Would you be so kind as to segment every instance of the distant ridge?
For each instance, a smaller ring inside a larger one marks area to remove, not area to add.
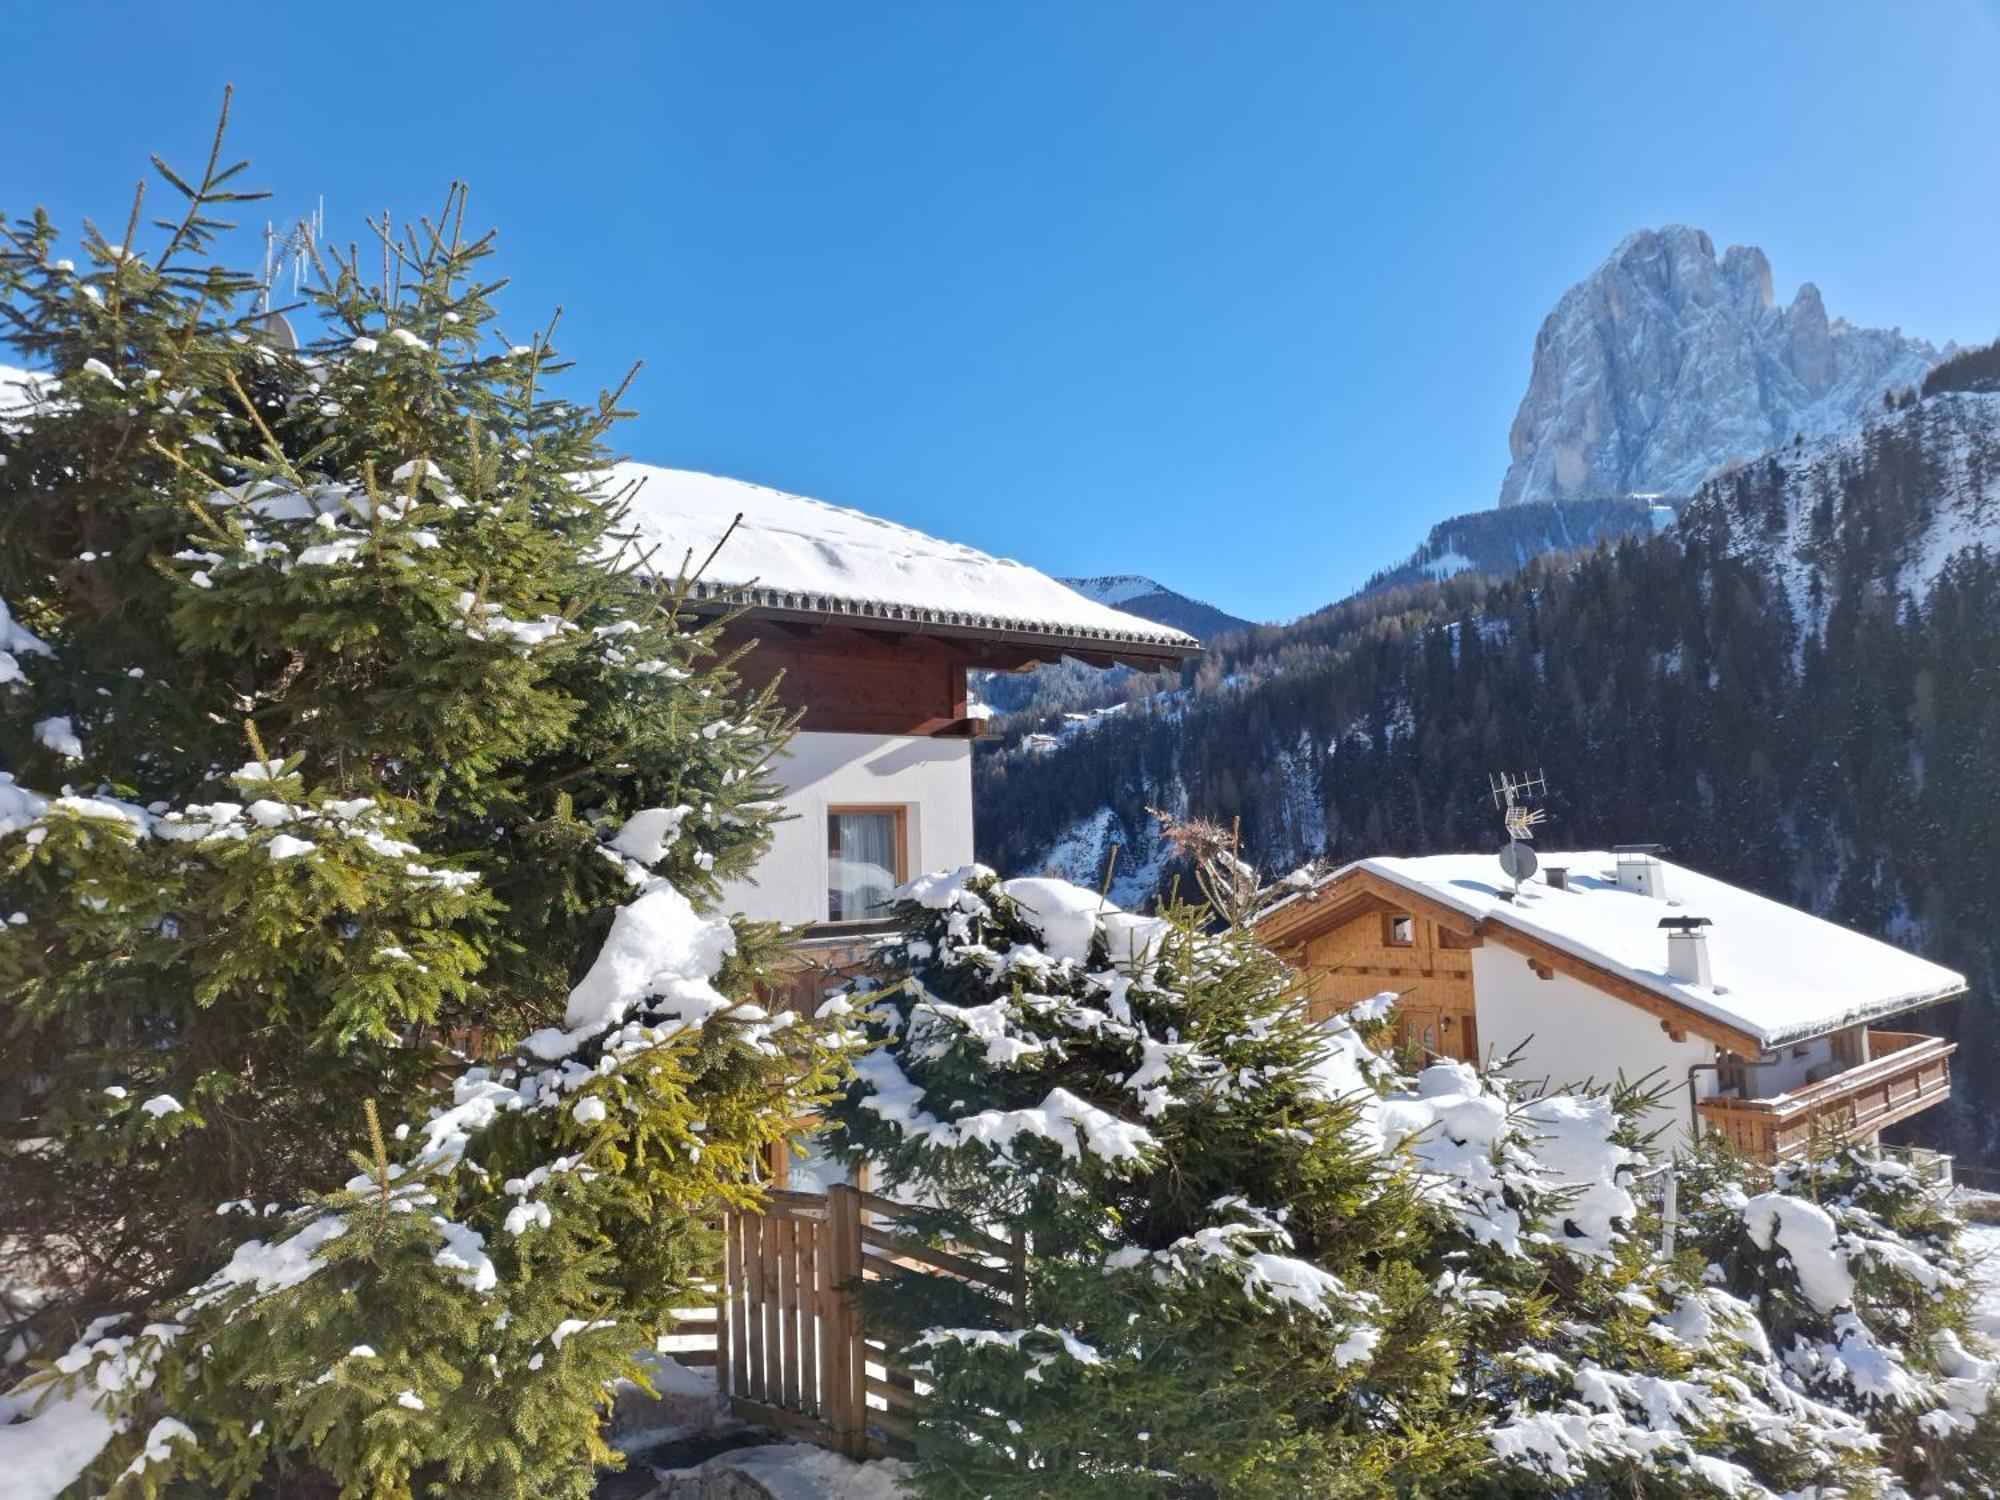
[[[1254,623],[1182,594],[1150,578],[1132,573],[1080,578],[1071,577],[1058,580],[1096,602],[1193,635],[1206,642]]]
[[[1662,496],[1628,496],[1564,502],[1534,502],[1458,515],[1436,524],[1421,545],[1402,563],[1372,575],[1360,592],[1370,594],[1469,573],[1495,578],[1511,577],[1536,556],[1589,550],[1599,543],[1672,525],[1678,502]]]

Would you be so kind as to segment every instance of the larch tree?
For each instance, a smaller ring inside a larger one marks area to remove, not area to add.
[[[179,1483],[240,1494],[276,1475],[320,1472],[346,1494],[583,1495],[608,1452],[599,1431],[605,1393],[713,1266],[715,1210],[754,1200],[766,1151],[795,1135],[839,1061],[817,1031],[759,1009],[754,988],[779,934],[711,914],[721,880],[746,872],[766,844],[774,786],[765,771],[788,726],[768,696],[741,692],[710,621],[686,614],[688,559],[643,556],[602,482],[618,398],[566,401],[550,336],[498,336],[488,237],[468,234],[461,188],[434,222],[374,224],[372,249],[316,252],[294,348],[249,277],[219,262],[240,167],[222,166],[218,151],[198,180],[160,172],[184,203],[153,239],[133,220],[116,242],[88,227],[73,263],[45,214],[14,222],[0,240],[0,312],[32,381],[0,418],[0,763],[0,985],[22,1145],[0,1156],[0,1235],[45,1296],[14,1334],[23,1348],[61,1358],[9,1401],[57,1482],[151,1495]]]

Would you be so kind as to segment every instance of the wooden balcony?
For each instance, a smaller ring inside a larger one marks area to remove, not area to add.
[[[1743,1153],[1769,1163],[1802,1155],[1815,1146],[1862,1140],[1947,1098],[1950,1090],[1949,1058],[1957,1044],[1929,1035],[1871,1029],[1867,1032],[1869,1060],[1825,1079],[1786,1094],[1756,1099],[1717,1097],[1697,1101],[1703,1132],[1717,1132]]]

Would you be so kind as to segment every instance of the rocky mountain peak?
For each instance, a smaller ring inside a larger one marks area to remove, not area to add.
[[[1831,432],[1877,409],[1884,391],[1915,385],[1938,355],[1931,345],[1890,330],[1860,328],[1829,318],[1817,286],[1804,282],[1787,306],[1777,303],[1769,259],[1755,246],[1731,246],[1718,258],[1712,237],[1696,227],[1673,225],[1628,234],[1604,263],[1564,295],[1537,335],[1530,381],[1510,432],[1511,462],[1500,493],[1503,505],[1647,493],[1688,494],[1708,475],[1790,441]]]

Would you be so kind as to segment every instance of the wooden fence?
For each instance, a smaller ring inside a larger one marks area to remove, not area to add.
[[[1025,1311],[1025,1242],[983,1235],[942,1248],[908,1243],[887,1226],[913,1212],[907,1207],[850,1186],[834,1186],[825,1195],[773,1190],[762,1212],[734,1212],[724,1216],[725,1255],[712,1324],[700,1311],[682,1315],[676,1343],[697,1345],[674,1354],[683,1364],[714,1364],[718,1386],[739,1416],[855,1457],[910,1451],[922,1396],[922,1381],[867,1326],[860,1291],[864,1283],[912,1277],[949,1277],[988,1288],[1007,1300],[1017,1315]]]

